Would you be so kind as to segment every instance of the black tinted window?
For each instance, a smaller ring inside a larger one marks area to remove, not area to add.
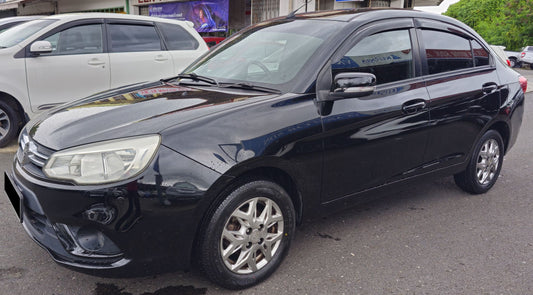
[[[475,63],[475,66],[482,66],[489,65],[489,54],[477,41],[473,40],[472,43],[473,50]]]
[[[340,60],[332,65],[334,75],[341,72],[365,72],[374,74],[377,80],[377,84],[382,84],[410,78],[413,77],[413,69],[411,41],[408,30],[399,30],[379,33],[366,37],[349,50]]]
[[[111,45],[110,52],[128,52],[151,51],[157,51],[161,50],[161,44],[159,36],[154,26],[136,25],[112,24],[108,26],[111,40]]]
[[[427,30],[422,30],[422,38],[426,51],[427,61],[429,70],[429,74],[433,74],[450,71],[473,67],[473,62],[472,53],[469,40],[453,34],[443,32]]]
[[[178,25],[163,23],[158,24],[158,25],[165,39],[168,50],[193,50],[197,49],[199,45],[198,41],[185,30],[180,26]]]
[[[43,40],[50,42],[53,49],[52,53],[41,55],[65,55],[78,54],[103,53],[102,28],[100,24],[93,24],[91,25],[85,25],[73,27],[67,29],[50,36]]]

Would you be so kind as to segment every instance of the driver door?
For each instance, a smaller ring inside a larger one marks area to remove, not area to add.
[[[51,42],[53,49],[51,53],[26,57],[26,72],[28,88],[32,111],[37,112],[65,102],[85,97],[110,88],[110,71],[108,54],[104,52],[103,31],[101,22],[93,22],[63,27],[58,31],[44,36],[39,39]]]
[[[329,74],[332,81],[338,73],[355,72],[373,73],[378,80],[375,92],[368,96],[333,101],[331,113],[322,117],[325,135],[324,144],[325,149],[322,199],[323,203],[354,196],[361,192],[417,174],[423,164],[428,135],[429,111],[427,106],[429,95],[420,76],[416,36],[412,21],[407,19],[379,24],[375,24],[370,28],[352,36],[333,60]]]

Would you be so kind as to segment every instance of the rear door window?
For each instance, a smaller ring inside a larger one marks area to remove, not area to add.
[[[422,30],[422,41],[424,45],[427,61],[429,74],[434,74],[451,71],[474,67],[474,61],[472,55],[472,51],[469,40],[460,36],[444,32],[431,30]]]
[[[154,26],[146,25],[124,24],[109,24],[108,28],[110,40],[110,52],[131,52],[154,51],[160,51],[162,48],[160,38]]]
[[[489,52],[484,48],[476,41],[472,39],[472,50],[473,48],[475,66],[477,67],[482,66],[489,65]]]

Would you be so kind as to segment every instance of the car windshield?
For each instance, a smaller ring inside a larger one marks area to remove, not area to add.
[[[210,77],[221,83],[238,83],[261,84],[265,86],[280,89],[294,79],[321,45],[342,25],[337,22],[328,22],[313,20],[299,20],[297,21],[289,21],[249,30],[232,38],[222,47],[216,49],[208,55],[189,67],[184,73]]]
[[[11,28],[0,33],[0,48],[6,48],[11,47],[23,41],[38,31],[56,21],[57,20],[48,19],[44,20],[36,20],[25,23]]]

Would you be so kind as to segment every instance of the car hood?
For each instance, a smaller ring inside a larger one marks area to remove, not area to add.
[[[58,150],[94,142],[131,136],[160,133],[165,129],[192,120],[261,100],[273,97],[273,95],[253,91],[212,87],[181,86],[172,84],[160,83],[153,83],[128,88],[121,91],[111,91],[71,103],[66,104],[40,115],[28,124],[27,131],[32,138],[40,144],[54,150]]]

